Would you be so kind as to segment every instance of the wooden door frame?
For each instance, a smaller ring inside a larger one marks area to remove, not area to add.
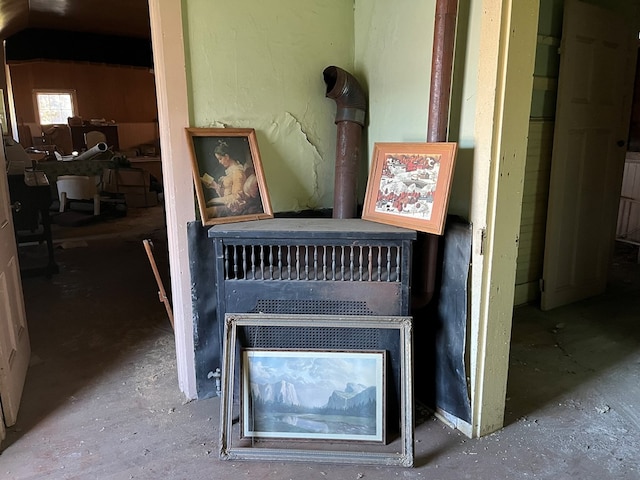
[[[531,101],[530,96],[521,93],[532,91],[538,20],[539,0],[520,2],[516,0],[483,0],[478,67],[474,167],[471,219],[474,227],[470,308],[470,389],[472,418],[471,425],[457,425],[467,436],[476,437],[488,434],[503,427],[515,284],[516,263],[521,211],[521,205]]]
[[[187,223],[195,220],[194,191],[190,155],[184,128],[189,127],[189,116],[186,71],[185,44],[182,25],[182,3],[174,0],[149,0],[149,10],[151,27],[159,122],[168,242],[169,262],[171,273],[171,291],[174,317],[177,366],[179,387],[189,400],[197,398],[195,371],[195,359],[190,274],[188,252]]]

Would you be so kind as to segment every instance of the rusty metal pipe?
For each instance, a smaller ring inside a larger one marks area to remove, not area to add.
[[[449,117],[449,111],[455,41],[455,32],[458,0],[437,0],[436,6],[434,30],[434,41],[432,59],[429,115],[427,137],[427,142],[442,142],[447,140],[447,128]]]
[[[451,91],[458,0],[437,0],[436,5],[432,61],[429,115],[427,134],[427,142],[439,142],[446,141]],[[423,233],[418,235],[415,247],[416,255],[419,260],[418,270],[413,277],[412,302],[414,308],[420,308],[425,306],[432,300],[436,287],[436,280],[439,237],[435,235]]]
[[[357,178],[361,144],[362,130],[365,124],[366,108],[366,97],[363,90],[356,79],[346,71],[336,66],[329,66],[322,72],[326,86],[326,97],[332,99],[336,102],[337,110],[335,120],[337,127],[337,139],[335,169],[333,218],[355,218],[357,213]]]

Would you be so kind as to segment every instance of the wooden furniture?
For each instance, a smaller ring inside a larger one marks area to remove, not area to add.
[[[160,157],[140,156],[127,157],[127,159],[133,168],[140,168],[146,170],[152,176],[161,184],[163,183],[163,178],[161,158]]]
[[[110,168],[104,170],[102,176],[102,189],[104,193],[123,194],[127,206],[136,208],[143,207],[149,207],[157,205],[158,201],[158,197],[157,192],[150,189],[150,176],[149,172],[141,168]]]
[[[97,131],[102,132],[105,136],[107,145],[114,150],[119,150],[118,125],[90,125],[74,126],[70,126],[73,148],[76,151],[80,152],[87,149],[85,141],[85,134],[92,131]]]
[[[47,246],[47,261],[42,265],[30,266],[25,262],[21,262],[21,275],[26,276],[44,275],[48,278],[60,270],[55,262],[49,208],[52,202],[49,183],[45,176],[36,175],[32,170],[30,177],[22,175],[7,175],[8,180],[11,204],[15,207],[12,210],[16,241],[20,253],[20,246],[35,242],[40,243],[45,242]],[[40,181],[41,177],[45,181]]]

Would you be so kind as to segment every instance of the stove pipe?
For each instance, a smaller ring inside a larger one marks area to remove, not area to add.
[[[358,82],[352,75],[336,66],[328,66],[323,72],[324,80],[327,86],[326,97],[335,100],[337,107],[335,122],[337,126],[337,139],[335,169],[333,218],[355,218],[357,213],[357,177],[361,143],[362,130],[364,126],[366,110],[366,100],[364,92]]]

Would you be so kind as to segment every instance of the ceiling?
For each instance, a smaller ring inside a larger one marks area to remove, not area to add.
[[[148,0],[0,0],[0,38],[5,39],[23,30],[30,29],[45,29],[62,30],[74,32],[88,32],[100,34],[150,39],[150,29],[148,7]]]

